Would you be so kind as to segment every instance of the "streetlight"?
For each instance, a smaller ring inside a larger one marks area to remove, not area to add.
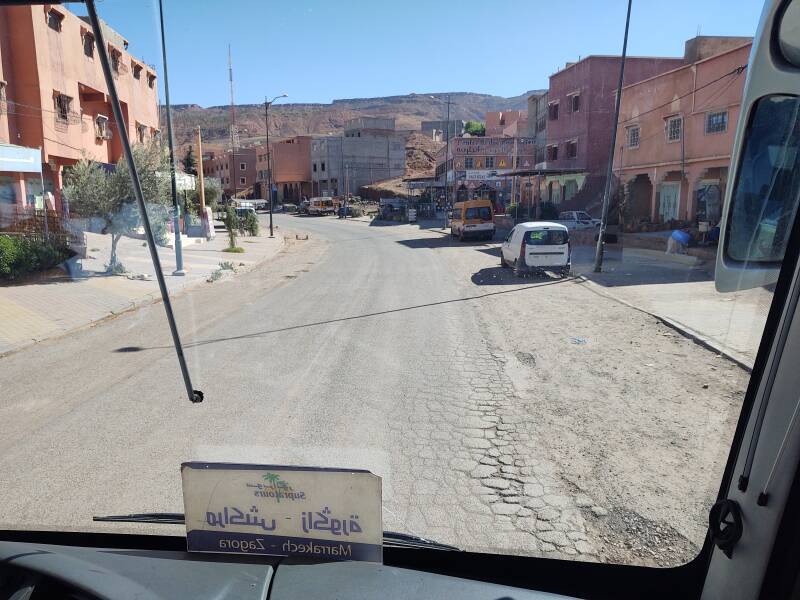
[[[270,238],[274,237],[273,232],[273,205],[272,182],[271,148],[269,141],[269,119],[268,112],[269,106],[273,104],[277,99],[289,97],[286,93],[284,93],[275,97],[268,102],[265,96],[265,114],[266,136],[267,153],[268,181],[269,207],[269,220]]]
[[[450,106],[451,102],[450,95],[448,93],[446,102],[447,106],[445,135],[446,139],[446,152],[444,164],[444,181],[445,197],[443,230],[446,230],[448,218],[447,215],[447,206],[449,202],[448,177],[448,165],[450,152],[449,149],[449,141],[450,137],[449,133],[450,125]],[[431,95],[430,98],[441,102],[445,102],[441,99]],[[454,172],[454,184],[455,182],[455,170]]]

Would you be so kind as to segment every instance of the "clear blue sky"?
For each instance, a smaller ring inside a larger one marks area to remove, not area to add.
[[[265,95],[290,94],[286,102],[329,102],[333,99],[447,91],[467,91],[512,96],[547,85],[548,77],[567,61],[591,54],[618,54],[621,48],[626,2],[622,0],[506,0],[500,3],[483,0],[212,0],[164,0],[172,102],[206,105],[228,104],[227,45],[232,45],[236,103],[262,103]],[[700,32],[705,35],[754,35],[763,2],[758,0],[634,0],[628,54],[681,56],[684,41]],[[99,15],[130,41],[130,51],[161,69],[157,14],[158,0],[99,0]],[[84,15],[80,5],[71,4],[70,9]]]

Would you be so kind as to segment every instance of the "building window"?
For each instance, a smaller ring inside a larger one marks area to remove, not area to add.
[[[312,170],[313,172],[317,172],[317,163],[313,163],[312,166]]]
[[[118,75],[120,71],[120,62],[121,54],[118,50],[112,49],[110,51],[111,67],[114,74]]]
[[[667,119],[666,128],[667,142],[675,142],[681,140],[682,130],[682,117],[671,117]]]
[[[728,118],[728,111],[719,111],[706,114],[706,124],[705,131],[707,134],[724,132],[727,130]]]
[[[549,120],[558,120],[559,112],[559,102],[553,102],[548,104],[548,116]]]
[[[136,63],[132,62],[132,70],[134,79],[139,80],[140,80],[143,67],[140,65]]]
[[[547,148],[547,161],[554,161],[558,159],[558,145],[548,145]]]
[[[240,177],[239,180],[240,185],[245,185],[246,183],[246,178],[244,177]]]
[[[464,162],[464,168],[467,169],[472,169],[474,168],[473,163],[473,157],[465,157]]]
[[[83,50],[86,57],[93,58],[95,41],[93,35],[87,32],[84,32],[83,37]]]
[[[148,87],[152,89],[153,88],[154,88],[156,77],[154,74],[148,73]]]
[[[326,167],[325,164],[324,160],[322,163],[321,161],[321,171],[324,172]]]
[[[145,140],[147,127],[143,124],[137,123],[136,126],[137,134],[137,138],[140,143],[144,143]]]
[[[240,171],[245,171],[246,169],[246,164],[245,162],[241,162],[239,163]]]
[[[543,132],[546,128],[546,116],[543,114],[537,118],[536,125],[536,133]]]
[[[579,112],[580,108],[580,94],[574,94],[569,96],[568,96],[570,112],[573,113]]]
[[[69,120],[72,98],[63,94],[57,93],[54,99],[57,119],[64,122]]]
[[[64,15],[55,10],[49,10],[47,14],[47,23],[49,27],[55,31],[61,32],[62,27],[62,22],[64,18]]]
[[[630,148],[638,148],[640,141],[640,128],[637,124],[637,126],[628,127],[626,131],[627,133],[627,146]]]
[[[545,161],[545,149],[542,147],[537,147],[535,151],[535,157],[534,159],[537,164]]]
[[[111,132],[109,126],[109,120],[107,116],[101,115],[97,115],[95,118],[95,132],[96,138],[101,139],[111,139]]]
[[[566,143],[566,149],[565,147],[566,158],[570,159],[577,157],[577,140],[572,140],[567,142]]]
[[[7,111],[7,101],[6,90],[7,82],[0,80],[0,115]]]
[[[495,167],[495,160],[493,156],[487,156],[485,159],[485,168],[490,169],[496,168]]]

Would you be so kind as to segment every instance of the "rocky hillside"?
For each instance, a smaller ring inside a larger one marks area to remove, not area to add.
[[[421,121],[444,119],[445,104],[425,94],[411,94],[400,96],[335,100],[329,104],[305,104],[277,103],[270,108],[270,137],[281,138],[307,134],[323,134],[342,130],[347,119],[359,116],[374,116],[395,117],[398,130],[419,130]],[[205,143],[211,146],[225,144],[229,136],[230,106],[216,106],[205,108],[195,105],[174,105],[173,110],[173,124],[177,142],[180,147],[190,143],[195,127],[201,126]],[[527,93],[511,98],[464,92],[451,93],[451,118],[482,120],[485,112],[492,110],[524,110],[527,106]],[[237,105],[235,109],[241,144],[249,144],[263,141],[265,130],[264,105]],[[441,98],[447,94],[433,94]]]

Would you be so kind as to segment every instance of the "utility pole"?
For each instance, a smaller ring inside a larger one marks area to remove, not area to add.
[[[231,47],[229,43],[228,48],[229,78],[230,88],[230,107],[231,121],[230,130],[231,152],[229,163],[229,177],[233,192],[231,198],[235,198],[236,194],[235,158],[235,150],[236,146],[235,119],[234,89],[232,65]]]
[[[202,139],[200,127],[198,125],[197,130],[198,162],[198,172],[199,194],[201,219],[202,227],[207,239],[210,239],[210,223],[206,214],[204,176],[204,170],[202,156]]]
[[[604,248],[604,239],[607,226],[610,198],[611,182],[613,174],[613,162],[615,151],[617,130],[619,123],[619,118],[622,88],[623,84],[625,63],[630,19],[632,0],[628,0],[627,11],[620,67],[620,71],[616,95],[614,123],[611,137],[606,180],[602,206],[601,223],[599,230],[593,271],[597,273],[602,271]]]
[[[445,192],[444,215],[443,231],[447,229],[448,221],[448,204],[450,200],[449,191],[449,166],[450,144],[450,94],[448,94],[447,99],[446,122],[446,144],[445,167]],[[454,183],[455,181],[455,171],[454,173]]]
[[[173,224],[175,240],[176,268],[173,272],[172,276],[184,276],[185,272],[183,264],[181,231],[180,226],[180,208],[178,203],[177,192],[173,137],[167,63],[167,53],[165,39],[163,1],[159,0],[160,26],[162,49],[162,57],[164,72],[165,103],[166,111],[169,159],[171,182],[171,194],[173,205]]]
[[[287,94],[281,94],[268,101],[265,95],[265,118],[266,134],[267,156],[268,178],[269,210],[269,220],[270,238],[274,237],[273,232],[273,201],[272,178],[271,148],[269,140],[269,115],[268,111],[270,106],[278,99],[287,97]]]

